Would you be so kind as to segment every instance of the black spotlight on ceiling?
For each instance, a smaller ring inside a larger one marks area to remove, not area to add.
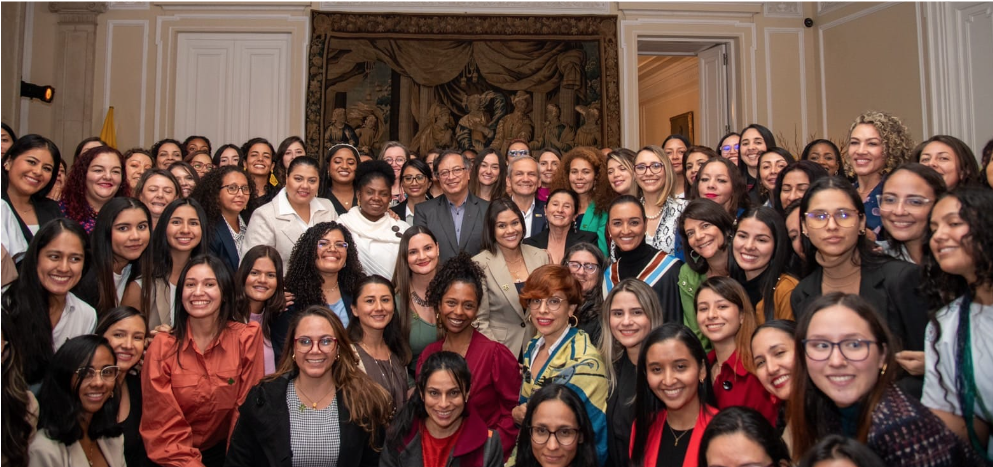
[[[21,81],[21,96],[30,98],[31,99],[38,99],[46,103],[50,103],[53,99],[55,90],[52,86],[47,85],[43,86]]]

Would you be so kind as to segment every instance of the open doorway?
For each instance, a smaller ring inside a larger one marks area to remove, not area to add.
[[[728,59],[729,48],[727,43],[673,38],[643,38],[638,39],[638,80],[640,145],[659,144],[671,133],[681,133],[694,143],[712,147],[716,145],[719,138],[735,127],[734,112],[733,60]]]

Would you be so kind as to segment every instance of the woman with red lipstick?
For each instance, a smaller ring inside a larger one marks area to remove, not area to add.
[[[635,179],[642,192],[641,200],[646,210],[646,230],[649,234],[646,239],[647,243],[657,249],[673,255],[677,246],[676,231],[676,223],[687,202],[677,195],[681,192],[684,181],[682,174],[676,173],[670,158],[659,146],[646,146],[637,153],[634,167]],[[681,167],[683,153],[679,153]],[[680,142],[675,137],[672,141]]]
[[[394,184],[394,171],[385,161],[368,161],[360,164],[356,170],[354,183],[359,203],[337,219],[350,231],[359,253],[359,259],[368,274],[377,274],[384,277],[391,276],[395,268],[399,245],[402,235],[410,226],[406,221],[394,219],[389,210],[391,201],[390,187]]]
[[[512,200],[506,197],[496,199],[489,204],[484,223],[484,233],[481,244],[483,251],[472,258],[484,272],[483,291],[481,295],[481,308],[477,318],[480,332],[490,338],[507,346],[515,357],[519,356],[534,333],[534,329],[526,324],[526,311],[520,305],[519,294],[529,276],[539,267],[549,263],[549,255],[536,247],[522,244],[526,228],[523,215]]]
[[[445,264],[435,277],[429,290],[427,300],[432,307],[438,310],[438,326],[444,330],[444,338],[427,346],[419,358],[418,371],[430,356],[441,351],[454,352],[464,357],[472,376],[472,385],[475,389],[470,400],[470,407],[490,429],[500,434],[504,460],[511,454],[518,432],[511,413],[517,405],[519,392],[522,381],[516,357],[502,344],[489,339],[472,326],[479,311],[480,298],[484,292],[482,284],[484,272],[463,253]]]
[[[650,467],[676,465],[696,467],[700,443],[707,426],[718,411],[714,406],[710,369],[704,349],[691,330],[679,323],[669,322],[653,330],[646,338],[639,353],[637,367],[637,392],[635,402],[636,417],[632,428],[630,452],[633,467]]]
[[[351,349],[359,358],[359,369],[368,375],[391,395],[393,409],[400,410],[407,398],[407,375],[405,367],[410,361],[410,352],[399,321],[396,317],[394,303],[395,291],[391,283],[385,278],[376,274],[365,276],[356,284],[350,305],[350,318],[347,331],[353,343]]]
[[[605,411],[608,387],[603,359],[586,333],[574,327],[577,321],[575,311],[582,299],[580,285],[565,266],[547,265],[536,269],[527,280],[520,296],[521,305],[528,311],[529,321],[536,327],[537,337],[531,341],[523,357],[524,379],[520,392],[519,405],[512,412],[515,422],[521,423],[525,415],[528,401],[538,388],[553,381],[564,384],[577,393],[583,401],[596,433],[597,460],[601,465],[607,461],[607,435]]]
[[[596,182],[600,177],[600,171],[605,170],[602,154],[597,150],[590,147],[578,147],[572,149],[564,156],[553,180],[551,190],[570,189],[579,196],[579,203],[576,207],[577,216],[574,222],[578,230],[591,232],[599,236],[598,245],[605,256],[609,256],[608,242],[605,233],[607,217],[607,208],[612,200],[617,196],[609,186],[597,186]]]
[[[179,183],[171,173],[160,169],[150,169],[143,174],[133,188],[137,199],[147,207],[151,217],[151,230],[154,228],[166,206],[181,195],[181,191]]]
[[[882,223],[886,240],[877,242],[886,254],[895,258],[915,264],[921,264],[926,248],[926,234],[931,210],[937,200],[946,193],[945,183],[940,175],[929,167],[916,163],[907,163],[901,165],[887,176],[883,183],[882,193],[878,200]]]
[[[395,415],[386,435],[386,441],[380,461],[380,467],[497,467],[504,464],[499,433],[489,430],[478,414],[467,406],[470,396],[477,397],[470,390],[474,387],[466,361],[455,352],[440,351],[425,359],[416,380],[416,386],[410,401]]]
[[[139,426],[142,415],[142,398],[140,377],[136,368],[141,359],[146,345],[147,326],[145,318],[137,309],[126,305],[108,310],[100,320],[94,333],[107,339],[116,357],[119,373],[116,382],[116,388],[119,395],[117,419],[124,431],[124,456],[128,466],[150,466],[139,430]]]
[[[751,202],[746,190],[745,180],[729,160],[722,158],[715,158],[707,161],[700,167],[697,179],[691,189],[689,200],[704,198],[713,201],[719,204],[735,219],[751,206]]]
[[[786,166],[795,162],[795,157],[788,151],[782,148],[774,147],[762,154],[759,158],[759,167],[758,171],[759,185],[759,197],[765,207],[773,207],[772,193],[774,192],[778,175]]]
[[[56,175],[61,162],[61,156],[57,147],[48,139],[38,135],[25,135],[15,141],[5,153],[2,162],[3,166],[2,179],[3,190],[2,199],[9,205],[13,220],[18,230],[9,229],[5,233],[3,243],[14,260],[19,261],[35,232],[49,220],[63,216],[57,202],[50,200],[47,196],[56,183]],[[16,240],[9,237],[16,236]]]
[[[661,146],[663,153],[670,162],[671,170],[673,177],[672,183],[666,186],[671,186],[672,196],[678,199],[686,199],[686,194],[683,190],[685,183],[683,160],[688,148],[692,146],[688,138],[679,134],[673,134],[666,137]]]
[[[924,265],[931,273],[925,279],[924,289],[933,306],[941,306],[929,321],[927,334],[925,386],[922,403],[931,409],[951,430],[985,456],[987,464],[993,457],[993,441],[989,434],[993,419],[990,415],[993,398],[993,375],[990,370],[990,347],[988,337],[993,316],[989,307],[993,302],[993,283],[989,266],[993,260],[993,247],[990,240],[990,218],[988,214],[993,206],[993,195],[987,188],[962,186],[940,198],[931,213],[928,232],[929,248],[925,250]]]
[[[326,199],[317,197],[319,189],[319,171],[318,162],[311,157],[303,156],[295,159],[291,162],[287,172],[287,185],[277,193],[273,199],[260,207],[253,212],[247,226],[243,248],[247,250],[258,245],[266,245],[275,247],[283,259],[284,270],[288,270],[288,263],[294,247],[301,235],[309,228],[321,223],[336,220],[338,216],[331,202]],[[249,174],[249,186],[253,183],[253,175]]]
[[[469,190],[476,196],[487,201],[491,201],[506,195],[507,164],[505,159],[495,149],[487,148],[480,153],[475,160],[469,183]]]
[[[245,255],[235,275],[235,297],[237,310],[246,310],[250,321],[258,323],[262,330],[264,342],[265,375],[272,375],[276,370],[275,356],[272,345],[271,325],[276,316],[284,311],[286,307],[282,261],[277,251],[272,247],[260,245],[249,250]]]
[[[93,229],[97,215],[105,203],[116,196],[129,196],[130,191],[128,185],[122,180],[124,163],[123,156],[115,149],[105,146],[98,146],[86,151],[73,161],[64,185],[60,207],[65,216],[79,223],[89,235]]]
[[[117,422],[118,410],[116,380],[120,372],[113,349],[102,336],[86,335],[72,339],[56,353],[47,372],[39,397],[38,431],[30,444],[28,455],[29,467],[42,467],[64,465],[95,465],[111,467],[125,467],[124,441],[121,428]]]
[[[878,197],[881,193],[883,177],[901,164],[909,161],[910,153],[915,146],[909,130],[898,117],[882,112],[870,111],[859,116],[851,126],[846,150],[844,156],[846,164],[846,175],[856,177],[854,185],[862,202],[865,206],[865,227],[875,235],[880,233],[881,225]]]
[[[729,266],[731,254],[731,238],[734,227],[734,218],[721,206],[707,199],[693,199],[685,208],[679,220],[679,236],[685,240],[688,250],[685,264],[681,265],[678,274],[679,295],[682,313],[682,322],[695,333],[705,348],[710,349],[710,342],[700,331],[696,319],[696,307],[694,301],[699,285],[708,278],[729,275]]]
[[[793,319],[794,315],[790,302],[791,294],[798,282],[790,267],[794,262],[793,255],[785,224],[781,216],[770,207],[752,208],[744,214],[735,226],[732,236],[728,269],[730,276],[739,282],[745,289],[750,302],[756,311],[758,324],[775,319]]]
[[[798,459],[820,439],[831,434],[841,434],[865,444],[889,466],[936,467],[982,464],[976,452],[944,425],[938,417],[921,404],[917,398],[907,394],[895,384],[897,369],[895,352],[900,346],[882,321],[881,316],[869,303],[856,295],[832,292],[814,300],[798,322],[795,340],[797,349],[803,353],[797,358],[791,397],[797,402],[789,406],[789,417],[793,431],[793,458]]]
[[[210,232],[209,251],[227,264],[231,271],[237,271],[241,259],[249,248],[246,248],[247,224],[245,217],[247,206],[252,203],[254,195],[249,184],[248,178],[240,168],[235,166],[224,166],[211,171],[198,184],[191,197],[200,202],[206,216],[204,229]]]
[[[735,406],[746,406],[758,410],[771,424],[776,422],[780,402],[769,394],[752,372],[752,361],[750,340],[756,326],[756,316],[743,287],[736,281],[728,277],[714,277],[702,282],[695,297],[696,319],[700,330],[713,346],[714,350],[708,354],[708,362],[712,367],[715,398],[719,409]]]
[[[918,289],[921,279],[920,268],[909,263],[893,259],[874,250],[874,243],[866,239],[866,222],[861,199],[851,183],[838,177],[820,179],[811,185],[801,202],[800,213],[808,275],[798,283],[791,296],[791,306],[799,321],[811,302],[821,295],[835,291],[860,295],[885,317],[888,330],[900,340],[902,353],[896,359],[910,374],[900,378],[899,384],[911,397],[920,398],[922,387],[924,339],[928,313],[928,308]]]

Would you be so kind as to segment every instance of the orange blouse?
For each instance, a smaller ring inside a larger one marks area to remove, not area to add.
[[[149,457],[154,463],[165,466],[202,466],[200,451],[228,441],[238,416],[238,407],[245,399],[249,390],[264,377],[264,342],[259,324],[228,322],[216,340],[203,353],[198,349],[189,331],[181,342],[177,359],[177,337],[169,333],[158,333],[147,350],[142,374],[143,410],[140,430]]]

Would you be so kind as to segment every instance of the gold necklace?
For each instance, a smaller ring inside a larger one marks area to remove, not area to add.
[[[299,385],[294,385],[299,394],[310,401],[311,401],[311,410],[317,410],[318,403],[322,401],[335,391],[336,387],[332,384],[331,390],[321,398],[315,401],[311,397],[305,393]],[[299,412],[304,412],[307,408],[307,404],[301,403],[299,407]]]
[[[675,438],[674,445],[674,446],[678,446],[678,443],[683,436],[684,436],[692,430],[692,428],[684,431],[679,435],[677,436],[675,431],[670,424],[666,423],[670,431],[674,437]]]

